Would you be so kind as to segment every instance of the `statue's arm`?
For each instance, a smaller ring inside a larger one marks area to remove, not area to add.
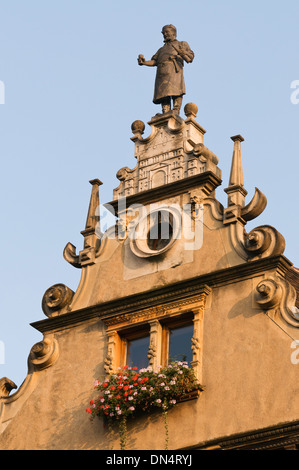
[[[190,63],[193,61],[194,57],[194,53],[187,42],[184,41],[180,43],[180,46],[179,53],[184,60],[188,63]]]
[[[143,55],[139,55],[137,60],[139,65],[143,65],[151,67],[156,65],[156,60],[153,59],[149,60],[145,60],[144,56]]]

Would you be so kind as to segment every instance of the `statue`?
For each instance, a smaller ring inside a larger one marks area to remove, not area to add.
[[[171,111],[171,98],[173,101],[173,111],[179,115],[183,96],[186,93],[183,72],[184,61],[191,63],[195,57],[187,42],[181,42],[176,39],[177,31],[173,25],[167,25],[162,28],[162,33],[164,37],[164,44],[150,60],[145,60],[143,55],[138,55],[138,63],[141,67],[142,65],[151,66],[157,66],[153,103],[162,105],[162,114]]]

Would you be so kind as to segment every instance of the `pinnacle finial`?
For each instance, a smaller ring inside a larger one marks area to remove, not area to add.
[[[234,143],[233,153],[228,187],[224,190],[228,196],[228,208],[224,211],[226,211],[226,220],[231,221],[235,220],[238,214],[240,215],[241,208],[245,206],[245,199],[247,192],[244,187],[244,183],[242,163],[241,148],[241,143],[245,139],[240,135],[236,135],[230,138]]]
[[[94,179],[89,181],[92,186],[92,188],[89,206],[86,222],[85,229],[81,234],[85,235],[87,231],[93,230],[94,231],[99,221],[99,215],[96,213],[98,209],[99,205],[99,192],[98,187],[103,184],[102,183],[99,179]]]
[[[242,166],[241,143],[244,139],[241,135],[237,135],[232,137],[231,138],[231,139],[234,143],[234,147],[232,160],[230,176],[229,181],[229,187],[234,186],[240,186],[244,188],[243,168]]]

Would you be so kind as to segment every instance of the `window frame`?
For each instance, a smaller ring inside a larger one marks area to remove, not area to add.
[[[149,325],[142,325],[142,328],[137,328],[139,327],[124,330],[119,332],[120,340],[120,357],[119,366],[123,368],[124,366],[128,365],[128,342],[132,341],[149,336],[149,345],[150,343],[150,330]],[[134,366],[134,364],[131,365]]]
[[[193,334],[191,341],[192,360],[190,365],[193,369],[198,381],[202,382],[202,352],[203,330],[203,318],[206,304],[206,300],[211,291],[207,285],[203,285],[198,291],[196,295],[178,297],[178,292],[171,296],[173,300],[166,301],[166,297],[163,296],[162,302],[158,304],[153,302],[149,299],[148,306],[140,306],[139,302],[131,304],[129,312],[125,305],[118,312],[105,317],[103,321],[106,326],[107,348],[107,355],[103,362],[104,371],[108,375],[116,372],[119,367],[124,367],[126,360],[126,341],[131,339],[149,335],[149,349],[148,353],[149,365],[155,370],[166,364],[168,337],[167,339],[169,328],[176,326],[182,326],[193,323]]]
[[[192,311],[188,313],[174,318],[170,318],[164,321],[161,321],[162,329],[162,335],[161,342],[162,340],[161,349],[161,364],[163,367],[169,364],[170,335],[169,334],[170,330],[173,329],[191,325],[193,325],[193,337],[194,335],[194,315]],[[192,341],[190,341],[190,349],[192,352]]]

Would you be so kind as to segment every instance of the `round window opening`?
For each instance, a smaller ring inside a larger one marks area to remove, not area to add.
[[[174,227],[173,214],[165,210],[161,210],[150,214],[149,223],[150,227],[147,234],[147,246],[151,249],[149,250],[158,251],[163,250],[171,241],[173,237]]]
[[[181,227],[180,213],[178,209],[170,208],[166,207],[153,211],[139,221],[134,230],[130,243],[131,249],[136,256],[141,257],[150,257],[159,255],[170,249],[180,235],[180,225]]]

